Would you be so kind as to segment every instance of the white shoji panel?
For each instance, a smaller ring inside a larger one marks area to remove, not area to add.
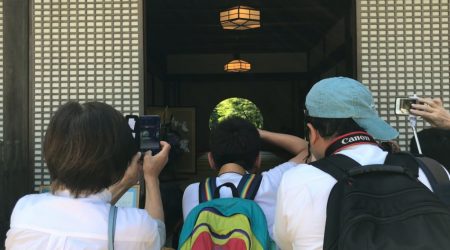
[[[3,0],[0,0],[0,141],[3,141],[3,135],[4,137],[3,130],[3,111],[4,107],[3,102],[3,86],[4,82],[3,77]]]
[[[362,0],[357,2],[360,14],[359,21],[360,62],[359,77],[361,81],[369,86],[377,103],[380,115],[400,131],[399,143],[403,150],[409,150],[409,140],[412,136],[412,132],[407,123],[407,117],[395,115],[395,96],[405,97],[414,94],[423,97],[440,97],[445,102],[445,107],[449,108],[450,101],[449,30],[449,0]],[[418,126],[419,130],[430,125],[419,119]]]
[[[42,144],[45,131],[53,112],[62,104],[69,100],[76,100],[82,102],[95,100],[102,101],[112,105],[125,114],[133,113],[138,114],[141,108],[142,96],[141,47],[141,5],[140,0],[34,0],[32,6],[32,49],[33,55],[32,59],[34,111],[34,138],[35,190],[41,185],[48,185],[50,177],[44,163],[42,153]]]

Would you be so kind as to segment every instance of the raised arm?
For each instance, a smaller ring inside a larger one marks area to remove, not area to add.
[[[145,183],[146,191],[145,208],[150,215],[155,219],[159,220],[164,221],[164,215],[161,197],[159,183],[159,175],[162,170],[166,164],[168,160],[169,150],[170,152],[170,146],[167,142],[161,141],[161,151],[153,157],[150,151],[146,152],[144,156],[143,168]]]
[[[308,154],[308,142],[301,138],[293,135],[278,133],[259,129],[261,139],[272,144],[277,146],[295,155],[290,161],[298,163],[304,163],[306,158]]]
[[[450,129],[450,113],[443,106],[441,99],[437,98],[432,99],[428,98],[419,98],[419,104],[413,104],[413,109],[411,109],[411,113],[422,117],[434,127],[445,129]]]
[[[125,173],[124,177],[118,182],[109,187],[109,191],[110,191],[112,195],[111,204],[113,204],[114,205],[127,190],[138,182],[142,176],[143,171],[142,166],[143,165],[139,164],[139,160],[141,156],[141,152],[138,152],[132,159],[132,160]]]

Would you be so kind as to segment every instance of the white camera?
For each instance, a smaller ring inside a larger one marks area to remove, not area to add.
[[[396,98],[396,104],[395,113],[398,115],[410,115],[410,109],[412,108],[412,104],[417,104],[418,102],[418,97],[414,96],[413,97],[401,98]]]

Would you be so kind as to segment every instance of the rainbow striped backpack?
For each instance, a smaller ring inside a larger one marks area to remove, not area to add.
[[[230,250],[250,250],[271,249],[271,241],[268,232],[265,215],[259,206],[253,200],[257,192],[262,179],[262,175],[247,174],[242,177],[237,188],[231,183],[224,183],[216,188],[216,177],[208,178],[200,183],[199,190],[199,204],[189,213],[184,223],[179,240],[179,249],[184,250],[190,249],[199,250],[211,249]],[[231,188],[233,194],[233,198],[220,198],[220,189],[224,186]]]

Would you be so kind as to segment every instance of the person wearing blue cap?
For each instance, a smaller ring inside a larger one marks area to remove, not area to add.
[[[334,77],[319,81],[314,85],[306,96],[305,111],[305,126],[311,154],[318,160],[334,154],[342,154],[352,159],[363,166],[371,164],[383,164],[388,153],[380,148],[376,141],[387,141],[398,137],[398,132],[378,116],[371,92],[362,84],[356,80],[344,77]],[[282,249],[322,249],[323,245],[327,213],[327,204],[330,192],[337,181],[332,176],[309,164],[301,164],[284,174],[278,190],[274,229],[274,238],[278,246]],[[423,171],[419,169],[419,180],[430,189],[430,184]]]

